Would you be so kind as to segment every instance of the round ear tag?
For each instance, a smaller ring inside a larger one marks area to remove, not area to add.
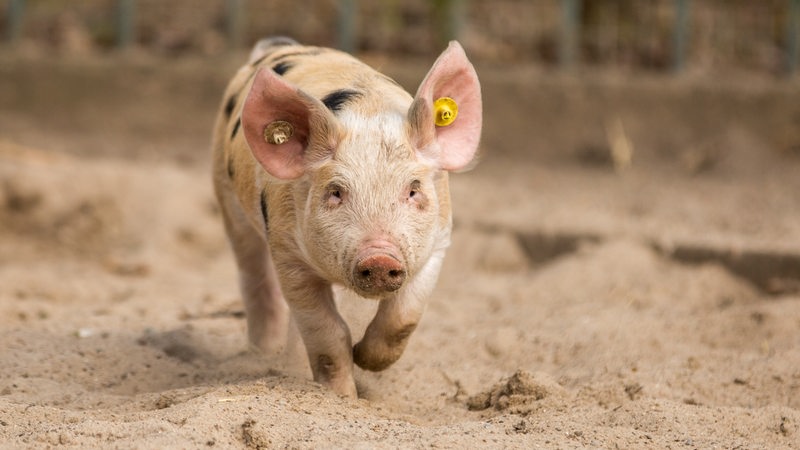
[[[452,98],[446,97],[442,97],[434,101],[434,105],[435,125],[441,127],[451,125],[456,118],[458,113],[458,105]]]
[[[274,145],[279,145],[288,141],[293,134],[293,126],[288,122],[280,120],[269,123],[264,129],[264,137],[267,142]]]

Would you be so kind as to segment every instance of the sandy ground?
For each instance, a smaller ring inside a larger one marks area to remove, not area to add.
[[[220,91],[235,65],[227,61],[207,71],[199,61],[164,70],[165,61],[44,63],[4,57],[0,82],[0,447],[153,448],[799,448],[800,434],[800,159],[792,150],[798,86],[746,81],[734,87],[649,79],[626,87],[628,82],[560,78],[536,72],[481,68],[488,109],[484,159],[475,171],[452,177],[456,222],[454,242],[431,302],[403,357],[384,373],[357,372],[359,400],[341,399],[313,383],[296,335],[290,353],[270,360],[248,351],[235,270],[210,188],[207,142]],[[601,122],[584,120],[615,104],[638,151],[632,169],[614,171]],[[340,305],[359,338],[376,304],[343,293]],[[397,78],[420,79],[425,66],[395,67]],[[761,125],[782,121],[788,110],[788,125],[775,132]]]

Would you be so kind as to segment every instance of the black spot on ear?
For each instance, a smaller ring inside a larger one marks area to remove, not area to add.
[[[283,75],[284,74],[293,67],[293,65],[287,62],[279,62],[272,67],[272,70],[279,75]]]
[[[235,124],[231,133],[230,139],[232,140],[236,135],[241,125],[241,118],[237,118],[237,120]]]
[[[266,189],[264,189],[261,194],[260,201],[260,203],[261,211],[265,226],[265,228],[268,232],[268,215],[266,197]]]
[[[232,113],[237,101],[237,95],[234,95],[230,97],[226,103],[224,110],[226,119],[230,119]]]
[[[330,110],[335,112],[341,110],[345,103],[346,103],[352,99],[361,95],[361,93],[357,91],[346,89],[340,89],[330,93],[321,99],[322,103]]]

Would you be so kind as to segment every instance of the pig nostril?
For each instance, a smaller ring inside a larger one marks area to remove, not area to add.
[[[392,292],[398,290],[402,285],[406,278],[406,272],[404,267],[394,256],[379,254],[369,256],[360,260],[354,268],[352,274],[354,285],[365,292],[372,294],[376,294]]]

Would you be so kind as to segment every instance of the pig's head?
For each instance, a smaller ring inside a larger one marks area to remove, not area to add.
[[[396,90],[388,94],[355,89],[339,93],[351,101],[334,109],[290,84],[266,68],[256,75],[242,113],[243,130],[253,155],[272,177],[292,183],[299,248],[305,261],[329,279],[340,282],[365,297],[382,297],[403,287],[405,282],[421,270],[434,252],[448,246],[450,223],[449,200],[444,172],[464,169],[473,160],[479,142],[482,119],[480,88],[477,76],[460,45],[453,41],[437,60],[421,84],[415,97]],[[437,125],[435,102],[441,98],[451,99],[458,107],[456,118]]]

